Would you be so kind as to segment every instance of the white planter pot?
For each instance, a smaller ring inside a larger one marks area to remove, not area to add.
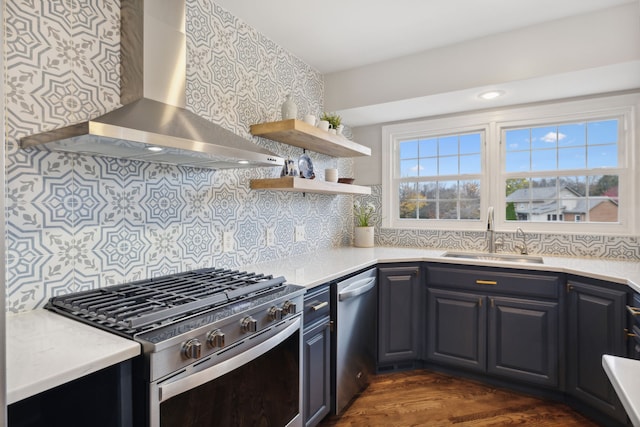
[[[354,246],[359,247],[374,247],[374,229],[373,225],[368,227],[355,227]]]

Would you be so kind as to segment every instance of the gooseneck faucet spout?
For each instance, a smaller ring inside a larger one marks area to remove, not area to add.
[[[517,245],[516,248],[520,250],[520,254],[523,255],[528,255],[528,251],[526,239],[526,235],[522,229],[523,228],[517,227],[515,234],[517,238],[518,236],[522,237],[522,246]]]
[[[491,205],[488,209],[487,218],[487,228],[489,248],[489,253],[495,253],[495,235],[494,220],[494,209]]]

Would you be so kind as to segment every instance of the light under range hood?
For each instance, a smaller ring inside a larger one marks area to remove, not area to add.
[[[38,147],[54,151],[64,151],[84,154],[217,169],[270,166],[283,166],[284,159],[240,136],[185,109],[186,56],[186,38],[184,32],[185,2],[173,0],[121,0],[121,102],[123,106],[111,112],[85,122],[22,138],[20,143],[23,148]]]
[[[83,123],[23,138],[21,142],[22,147],[41,147],[54,151],[63,151],[84,154],[216,169],[268,166],[281,166],[285,163],[283,159],[247,140],[184,109],[146,98],[142,98],[104,115]]]

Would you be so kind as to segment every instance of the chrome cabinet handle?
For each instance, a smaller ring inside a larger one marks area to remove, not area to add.
[[[312,306],[310,307],[311,311],[317,311],[329,305],[330,304],[326,301]]]
[[[350,285],[337,295],[340,302],[357,296],[358,296],[367,292],[374,288],[376,284],[376,277],[372,277],[374,278],[363,279],[354,283]]]

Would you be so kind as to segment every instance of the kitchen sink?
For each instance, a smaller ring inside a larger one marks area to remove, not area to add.
[[[452,258],[472,259],[481,260],[501,261],[520,263],[543,264],[543,258],[538,256],[511,254],[495,253],[451,252],[447,252],[442,256]]]

